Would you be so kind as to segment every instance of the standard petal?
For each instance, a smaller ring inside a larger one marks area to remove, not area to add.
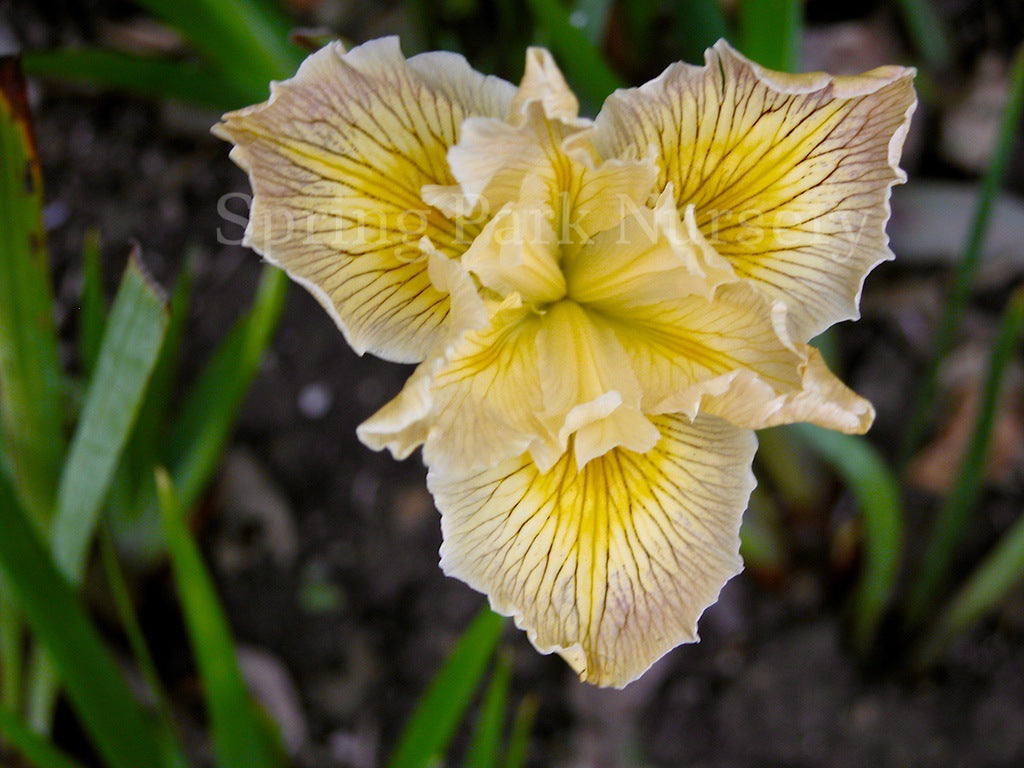
[[[459,140],[459,127],[468,115],[505,115],[515,91],[509,83],[474,72],[459,56],[431,53],[406,62],[394,37],[369,42],[347,53],[339,44],[331,44],[308,58],[294,78],[274,85],[268,102],[227,114],[214,132],[236,144],[231,156],[249,173],[254,196],[245,240],[263,256],[286,270],[321,302],[358,352],[370,351],[391,360],[411,362],[423,359],[441,334],[449,309],[448,297],[431,284],[419,242],[425,235],[446,257],[459,257],[474,234],[422,201],[419,190],[426,185],[453,185],[446,159],[447,150]]]
[[[464,121],[460,141],[447,154],[453,175],[471,206],[481,205],[492,214],[502,207],[519,199],[524,180],[532,176],[541,179],[549,190],[549,196],[553,201],[559,192],[569,188],[573,174],[567,151],[578,140],[589,135],[589,128],[569,124],[547,116],[539,102],[531,101],[526,104],[522,123],[517,126],[500,119],[475,117]]]
[[[522,123],[517,125],[490,118],[470,118],[463,124],[460,142],[448,152],[448,160],[466,201],[462,208],[479,209],[492,215],[504,206],[521,200],[524,188],[538,183],[547,191],[547,203],[553,212],[553,221],[561,243],[579,242],[596,233],[615,226],[624,215],[647,201],[657,177],[657,167],[653,158],[600,160],[591,143],[592,128],[548,116],[536,100],[526,103]],[[430,188],[427,195],[451,211],[460,208],[451,190]]]
[[[543,185],[538,179],[531,178],[536,184],[524,184],[524,199],[505,206],[490,220],[462,258],[464,266],[476,275],[484,286],[504,296],[517,291],[526,302],[544,304],[559,300],[566,292],[565,279],[558,260],[559,254],[557,235],[551,223],[552,214],[546,200]],[[538,194],[525,191],[532,186],[540,187]]]
[[[752,280],[771,297],[786,302],[797,339],[803,342],[836,322],[856,316],[860,290],[866,274],[881,261],[892,258],[884,228],[889,215],[889,189],[906,178],[897,165],[915,102],[912,68],[884,67],[858,77],[832,78],[821,73],[796,76],[770,72],[748,61],[722,41],[707,53],[706,67],[673,64],[658,78],[637,89],[621,90],[609,97],[597,119],[595,144],[605,157],[634,157],[655,148],[661,163],[660,187],[672,184],[680,213],[693,204],[700,230],[742,277]]]
[[[549,117],[571,122],[578,118],[579,103],[566,82],[564,77],[548,50],[538,47],[531,47],[527,49],[524,74],[515,97],[509,109],[509,121],[515,124],[522,122],[526,104],[532,101],[538,101],[542,104],[544,111]]]
[[[750,468],[756,442],[752,433],[708,416],[691,423],[679,416],[662,416],[655,420],[661,436],[658,444],[644,455],[619,448],[595,459],[578,472],[571,451],[545,474],[525,455],[469,476],[453,477],[431,468],[427,481],[442,515],[441,564],[446,573],[487,594],[495,611],[512,616],[541,653],[559,652],[586,682],[623,688],[675,645],[697,640],[696,623],[702,612],[716,599],[723,584],[740,570],[738,530],[754,481]]]

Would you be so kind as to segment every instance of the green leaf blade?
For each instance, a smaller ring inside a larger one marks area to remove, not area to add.
[[[951,579],[951,571],[958,548],[966,534],[981,491],[1000,394],[1007,367],[1012,359],[1024,328],[1024,290],[1019,290],[1011,300],[1002,320],[991,352],[979,410],[962,463],[951,490],[936,519],[920,568],[909,595],[907,609],[907,623],[913,627],[924,621],[929,610]]]
[[[11,712],[0,707],[0,740],[5,740],[36,768],[83,768],[80,764],[59,750],[48,740],[34,732]]]
[[[473,620],[440,671],[419,701],[413,714],[407,722],[387,766],[391,768],[424,768],[446,750],[480,682],[499,639],[504,625],[503,618],[484,608]]]
[[[503,732],[509,703],[509,693],[511,673],[510,663],[503,655],[499,655],[481,705],[477,723],[467,753],[466,768],[499,768],[499,758]]]
[[[895,593],[902,559],[904,535],[904,518],[899,484],[886,463],[873,447],[863,438],[836,432],[809,424],[800,424],[790,427],[841,476],[855,497],[863,519],[865,553],[861,576],[853,594],[853,645],[859,652],[864,653],[870,648],[883,616]]]
[[[779,71],[794,72],[798,70],[802,56],[803,4],[802,0],[740,0],[738,7],[740,48],[746,56],[765,67]]]
[[[182,518],[181,507],[167,473],[160,469],[157,476],[159,502],[170,559],[192,646],[201,675],[218,768],[280,768],[283,764],[280,740],[269,728],[269,723],[258,711],[243,680],[229,626],[199,552]]]
[[[0,416],[3,422],[2,436],[15,488],[38,525],[45,525],[51,512],[64,450],[63,421],[63,378],[58,359],[48,255],[42,221],[42,180],[19,61],[16,57],[0,57]]]
[[[109,768],[135,768],[161,765],[162,748],[149,722],[129,692],[116,663],[77,598],[73,588],[53,563],[38,533],[22,510],[11,486],[0,476],[0,564],[32,630],[45,646],[58,670],[72,705],[86,732]]]
[[[527,0],[527,4],[538,26],[556,55],[569,80],[573,82],[586,105],[596,109],[612,91],[624,85],[620,77],[613,72],[606,62],[600,51],[587,37],[585,33],[571,24],[566,10],[558,0]]]
[[[220,73],[194,63],[159,59],[94,48],[82,48],[31,51],[25,54],[25,70],[31,76],[124,91],[151,98],[166,98],[218,111],[240,107],[266,97],[268,83],[262,82],[258,91],[253,84],[246,88],[229,81]]]
[[[956,269],[952,288],[946,300],[933,349],[925,367],[909,419],[900,457],[900,463],[904,468],[924,439],[933,416],[938,387],[939,370],[952,348],[956,334],[973,289],[996,200],[1009,167],[1012,153],[1019,136],[1018,128],[1024,111],[1024,43],[1016,51],[1011,69],[1008,100],[1001,117],[996,145],[980,186],[978,201],[971,227],[967,235],[962,257]]]
[[[271,340],[282,311],[288,285],[286,274],[275,267],[267,266],[263,271],[253,306],[236,324],[220,344],[194,385],[177,419],[169,440],[165,458],[171,469],[174,483],[185,508],[191,506],[198,497],[216,468],[240,407],[258,371],[263,354]]]
[[[164,337],[167,321],[165,302],[133,257],[130,261],[111,311],[98,358],[95,374],[90,384],[80,422],[73,438],[58,490],[57,511],[53,524],[52,541],[54,559],[74,582],[81,579],[106,493],[137,416]]]

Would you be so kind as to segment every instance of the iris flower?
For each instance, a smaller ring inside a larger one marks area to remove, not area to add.
[[[622,687],[677,644],[697,640],[697,619],[741,566],[738,528],[752,488],[756,429],[803,420],[853,434],[869,429],[874,408],[836,379],[807,341],[838,321],[856,317],[862,283],[873,266],[892,257],[885,232],[891,186],[906,179],[897,164],[915,102],[911,69],[885,66],[854,78],[774,73],[745,59],[723,41],[707,52],[705,67],[675,64],[649,83],[612,94],[594,121],[586,118],[548,51],[530,48],[520,86],[475,72],[461,56],[438,51],[405,59],[395,38],[386,38],[346,50],[336,42],[310,56],[291,80],[274,84],[268,102],[227,114],[214,132],[234,143],[232,157],[248,174],[254,191],[246,242],[315,295],[356,351],[418,366],[399,395],[358,428],[363,443],[404,458],[421,446],[428,484],[442,517],[441,568],[489,596],[494,611],[511,616],[541,653],[559,652],[584,681]]]

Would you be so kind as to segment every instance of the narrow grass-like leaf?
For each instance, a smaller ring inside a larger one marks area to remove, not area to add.
[[[530,736],[539,706],[536,697],[528,694],[522,701],[517,709],[507,747],[504,768],[523,768],[527,758]]]
[[[237,84],[243,87],[260,87],[264,97],[270,80],[291,75],[302,61],[302,52],[288,41],[289,22],[266,0],[138,0],[139,4],[169,23],[185,36],[209,61],[214,62]]]
[[[841,476],[855,497],[862,515],[864,536],[864,549],[862,573],[854,592],[852,604],[852,639],[854,647],[863,654],[870,648],[884,613],[892,599],[899,573],[903,547],[904,519],[898,482],[886,463],[872,446],[862,438],[836,432],[808,424],[801,424],[790,427]]]
[[[170,427],[169,413],[178,376],[178,365],[181,343],[188,317],[192,287],[192,260],[189,256],[179,273],[170,302],[170,318],[162,347],[134,430],[115,479],[106,514],[119,550],[137,563],[151,563],[164,552],[164,542],[157,503],[153,468],[162,462]]]
[[[268,265],[263,271],[253,305],[232,327],[222,340],[192,387],[182,408],[175,416],[167,437],[163,432],[162,462],[169,466],[177,495],[184,510],[190,509],[201,495],[220,462],[238,411],[258,370],[260,361],[277,325],[285,298],[288,282],[284,272]],[[122,550],[145,562],[160,556],[164,545],[154,485],[151,479],[141,485],[139,495],[130,509],[114,508],[113,512],[117,539]]]
[[[803,24],[803,2],[799,0],[739,0],[738,12],[740,48],[746,56],[768,68],[783,71],[794,72],[800,67]]]
[[[0,418],[4,423],[2,434],[14,486],[28,511],[39,525],[45,525],[51,512],[64,449],[63,424],[63,378],[58,359],[48,255],[41,216],[43,200],[42,181],[23,79],[17,57],[0,57]]]
[[[56,512],[52,521],[51,544],[54,561],[74,584],[81,581],[104,501],[135,420],[161,345],[167,321],[164,299],[141,269],[136,254],[132,254],[110,314],[80,420],[71,443],[58,488]],[[47,731],[52,720],[57,690],[56,671],[45,653],[35,653],[30,665],[29,719],[36,730]]]
[[[25,56],[26,73],[36,77],[86,84],[108,89],[121,90],[147,97],[171,99],[218,111],[239,107],[266,98],[267,81],[257,90],[255,82],[246,88],[228,80],[218,72],[194,63],[159,59],[94,48],[67,48],[54,50],[29,52]]]
[[[267,719],[261,715],[243,680],[231,633],[211,579],[182,516],[182,510],[169,476],[164,470],[158,470],[157,481],[160,508],[173,572],[193,650],[200,673],[218,768],[277,768],[283,764],[283,749],[277,735],[271,732]]]
[[[133,483],[133,513],[139,509],[137,502],[141,486],[151,487],[153,483],[153,467],[158,464],[159,453],[167,433],[169,411],[177,380],[180,351],[188,316],[192,291],[192,259],[190,255],[178,275],[170,302],[170,317],[157,361],[124,459],[128,464]]]
[[[131,695],[114,660],[76,597],[74,589],[52,562],[40,536],[22,509],[10,485],[0,477],[0,564],[34,634],[46,647],[55,662],[69,699],[84,729],[109,768],[136,768],[161,765],[161,747],[148,721]]]
[[[413,714],[407,722],[388,764],[388,768],[425,768],[445,752],[479,685],[504,627],[504,619],[485,608],[476,616],[431,684],[419,701]]]
[[[100,551],[107,583],[118,613],[121,627],[124,632],[138,667],[152,696],[162,729],[166,748],[175,755],[169,762],[173,765],[188,765],[178,740],[178,731],[170,704],[155,664],[146,642],[132,602],[127,583],[120,565],[115,545],[108,524],[100,535]]]
[[[940,71],[949,67],[952,62],[952,53],[947,29],[935,6],[931,0],[897,0],[896,4],[904,20],[911,39],[918,54],[930,69]]]
[[[202,491],[218,464],[238,410],[258,370],[260,362],[279,320],[287,290],[287,278],[283,271],[269,266],[264,268],[253,306],[235,325],[216,350],[192,389],[171,433],[166,459],[171,468],[174,484],[185,508],[191,506]]]
[[[1024,581],[1024,515],[1022,515],[956,594],[935,622],[916,651],[913,661],[917,669],[923,669],[936,661],[949,642],[958,634],[966,630],[1005,600],[1009,592]]]
[[[99,233],[93,228],[86,232],[82,247],[83,259],[83,277],[78,328],[79,346],[82,366],[87,378],[91,376],[95,369],[107,316],[107,307],[104,295]]]
[[[526,0],[536,23],[559,60],[559,63],[587,106],[596,109],[613,90],[623,85],[622,81],[609,67],[598,48],[594,46],[582,31],[571,25],[566,8],[557,0]]]
[[[90,383],[81,419],[74,435],[58,490],[57,513],[53,521],[52,542],[54,559],[72,581],[80,581],[108,487],[136,418],[162,343],[167,323],[167,314],[163,298],[141,269],[136,253],[130,260],[112,309],[102,343],[95,373]]]
[[[476,725],[468,749],[466,759],[466,768],[499,768],[499,759],[509,702],[509,692],[511,672],[509,660],[503,655],[499,654],[481,704]]]
[[[962,541],[981,492],[1000,392],[1007,366],[1013,357],[1024,326],[1024,290],[1019,290],[1011,299],[1003,318],[992,350],[977,417],[959,472],[935,522],[919,571],[910,591],[907,607],[907,624],[912,627],[921,623],[952,577],[951,568],[959,545]]]
[[[953,345],[954,339],[972,291],[994,205],[1007,170],[1024,109],[1024,44],[1020,45],[1015,55],[1010,76],[1009,98],[1001,118],[996,146],[981,184],[977,208],[964,250],[964,254],[956,269],[953,287],[947,299],[932,352],[923,372],[903,443],[900,464],[904,467],[921,443],[932,419],[938,384],[938,372]]]
[[[728,24],[720,0],[678,0],[673,5],[673,33],[680,56],[683,60],[693,64],[702,64],[704,60],[704,51],[715,43],[719,38],[730,38]],[[644,11],[648,26],[642,27],[637,23],[632,24],[634,45],[638,47],[645,45],[648,38],[649,26],[654,17],[657,6],[646,0],[638,4]],[[631,10],[630,17],[635,19],[635,12]]]
[[[35,733],[11,711],[0,708],[0,741],[8,744],[24,757],[34,768],[82,768],[80,764],[62,752],[49,740]]]

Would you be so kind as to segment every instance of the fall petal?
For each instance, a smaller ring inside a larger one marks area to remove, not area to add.
[[[786,302],[797,339],[803,342],[839,320],[857,317],[857,302],[865,275],[880,262],[892,258],[884,228],[889,215],[889,189],[906,178],[897,165],[915,102],[911,69],[887,66],[858,77],[832,78],[824,74],[788,75],[766,71],[721,42],[708,52],[705,68],[676,63],[642,88],[619,90],[608,99],[596,121],[595,143],[604,157],[636,156],[656,147],[661,159],[660,187],[672,184],[680,213],[693,204],[699,229],[742,277],[753,281],[772,298]]]
[[[697,640],[696,622],[727,580],[740,570],[738,530],[754,482],[750,467],[756,443],[752,433],[711,417],[700,417],[694,424],[679,416],[661,416],[654,421],[661,435],[658,444],[644,455],[619,448],[594,459],[578,471],[571,451],[546,473],[541,473],[527,456],[513,458],[478,473],[457,477],[431,470],[427,481],[442,514],[441,564],[446,573],[487,594],[495,611],[512,616],[541,653],[559,652],[586,682],[623,688],[675,645]]]
[[[779,395],[764,381],[748,370],[728,375],[687,392],[678,393],[676,403],[683,409],[713,414],[743,428],[757,429],[799,422],[807,422],[850,434],[862,434],[868,431],[876,413],[871,403],[853,392],[829,371],[817,350],[809,347],[805,350],[807,357],[799,389]]]
[[[309,289],[333,317],[356,352],[370,351],[388,359],[407,362],[422,360],[438,338],[449,311],[448,297],[432,285],[419,243],[425,235],[446,257],[458,257],[469,243],[452,220],[420,199],[422,186],[455,184],[446,163],[446,151],[459,140],[459,126],[468,115],[505,115],[515,90],[509,83],[473,72],[461,57],[450,54],[429,54],[405,61],[394,37],[361,45],[346,54],[340,44],[330,44],[306,60],[294,78],[274,85],[268,102],[227,114],[214,132],[235,144],[231,157],[249,173],[254,192],[246,242]]]

